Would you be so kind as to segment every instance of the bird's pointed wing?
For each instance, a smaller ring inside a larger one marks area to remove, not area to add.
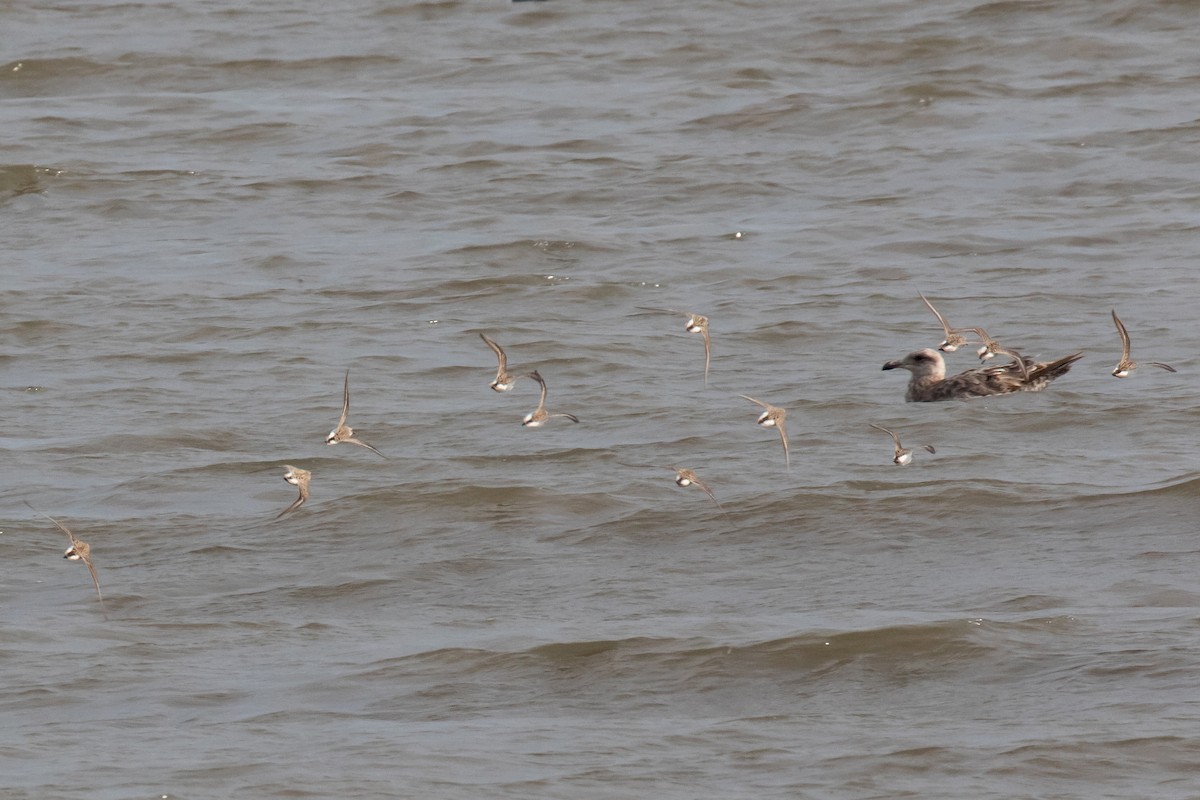
[[[945,318],[941,315],[927,298],[923,294],[919,292],[919,295],[925,304],[938,320],[942,326],[945,334],[946,340],[950,338],[952,332]]]
[[[275,518],[277,520],[281,518],[301,505],[307,500],[307,492],[302,491],[294,502],[278,514]]]
[[[871,427],[875,428],[888,434],[892,438],[896,450],[899,451],[902,447],[899,436],[894,432],[882,426],[872,423],[871,422]]]
[[[367,448],[381,457],[388,460],[391,460],[374,447],[366,442],[353,437],[342,440],[345,442],[355,444]]]
[[[507,368],[507,358],[503,349],[494,341],[483,334],[479,334],[483,340],[496,355],[498,362],[498,370],[499,374],[503,374]]]
[[[345,425],[348,415],[350,399],[350,392],[348,383],[349,369],[347,369],[345,376],[344,382],[343,405],[339,422],[337,428],[339,429]]]
[[[1127,361],[1130,357],[1131,349],[1130,338],[1126,328],[1113,309],[1112,312],[1112,317],[1122,342],[1122,362]]]

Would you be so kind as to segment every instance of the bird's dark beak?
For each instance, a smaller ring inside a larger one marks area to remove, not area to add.
[[[899,367],[900,363],[897,361],[889,361],[882,366],[882,370],[890,370]]]

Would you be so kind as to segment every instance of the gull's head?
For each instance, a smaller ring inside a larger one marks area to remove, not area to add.
[[[1119,378],[1125,378],[1130,374],[1130,370],[1122,366],[1117,366],[1112,372],[1112,376]]]
[[[769,410],[763,413],[762,413],[757,420],[757,424],[764,427],[772,427],[776,426],[776,420]]]
[[[692,482],[691,478],[681,473],[677,475],[676,480],[677,485],[681,487],[685,487],[690,486]]]
[[[911,451],[906,449],[898,451],[895,455],[894,463],[898,465],[909,465],[912,461],[912,455]]]
[[[508,381],[495,380],[490,384],[490,388],[497,392],[505,392],[512,388],[514,382]]]
[[[543,418],[539,418],[536,414],[531,412],[525,416],[522,422],[523,425],[529,427],[538,427],[542,425],[545,420]]]
[[[936,350],[925,348],[909,354],[902,359],[888,362],[883,365],[882,370],[889,370],[899,368],[908,370],[917,378],[932,377],[939,380],[944,377],[945,367],[943,358]]]
[[[82,556],[77,547],[73,545],[64,552],[64,558],[74,561],[80,560]]]
[[[296,468],[289,465],[285,465],[286,472],[283,477],[286,482],[292,485],[298,485],[300,482],[300,476]]]
[[[685,327],[686,332],[697,333],[703,332],[703,328],[707,320],[705,317],[692,315],[689,319]]]
[[[325,439],[325,443],[328,445],[333,445],[339,441],[338,430],[334,429],[329,433]]]

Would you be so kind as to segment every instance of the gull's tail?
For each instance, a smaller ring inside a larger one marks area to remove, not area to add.
[[[1070,367],[1085,354],[1078,352],[1039,366],[1029,371],[1026,383],[1031,386],[1036,385],[1040,388],[1069,371]]]

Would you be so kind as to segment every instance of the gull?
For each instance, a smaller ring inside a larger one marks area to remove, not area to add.
[[[1112,313],[1112,317],[1122,341],[1122,357],[1112,372],[1113,376],[1119,378],[1127,377],[1138,365],[1130,356],[1130,338],[1125,326],[1118,317],[1114,309]],[[1148,362],[1149,364],[1173,373],[1177,371],[1173,366],[1159,362]]]
[[[302,505],[309,497],[309,486],[312,472],[290,465],[283,465],[286,471],[284,477],[285,482],[298,487],[298,497],[292,504],[277,515],[275,519],[280,518]]]
[[[548,413],[545,408],[545,403],[547,392],[545,381],[537,370],[527,375],[540,384],[540,396],[539,403],[536,409],[524,418],[522,424],[528,427],[539,427],[553,417],[564,417],[569,419],[573,422],[578,423],[578,418],[573,415],[565,413]]]
[[[689,317],[684,330],[691,333],[698,333],[702,335],[705,349],[705,382],[707,386],[711,357],[711,342],[709,328],[709,321],[707,317],[699,314],[671,309],[658,309],[644,308],[643,310],[669,313],[674,314],[680,314]]]
[[[519,378],[525,376],[513,375],[507,371],[507,355],[500,345],[482,333],[479,333],[481,338],[496,355],[498,364],[496,377],[490,385],[494,391],[503,392],[510,390]]]
[[[26,504],[36,513],[45,517],[52,522],[69,537],[70,545],[64,553],[64,558],[74,561],[82,561],[87,567],[95,586],[102,609],[104,608],[103,600],[97,574],[90,555],[90,545],[79,539],[60,521],[35,509],[26,500]]]
[[[906,465],[912,462],[912,450],[902,447],[899,436],[894,432],[886,428],[872,423],[871,426],[890,435],[894,443],[894,455],[893,462],[897,465]],[[923,449],[927,450],[931,454],[936,452],[935,448],[931,445],[922,445]]]
[[[939,351],[954,352],[960,347],[968,344],[968,340],[961,335],[963,331],[971,329],[959,329],[951,328],[945,319],[925,296],[919,292],[920,297],[942,326],[944,331],[944,341],[936,347]]]
[[[681,487],[686,487],[694,485],[701,489],[717,506],[724,514],[724,509],[716,498],[710,488],[699,479],[693,470],[671,466],[669,469],[676,471],[675,483]]]
[[[773,427],[778,430],[785,454],[785,462],[790,469],[790,458],[785,425],[786,410],[769,404],[745,395],[739,396],[763,408],[764,410],[755,423],[763,427]]]
[[[1041,391],[1053,380],[1067,372],[1072,364],[1083,357],[1083,353],[1075,353],[1049,363],[1037,362],[1029,358],[1022,358],[1023,373],[1012,365],[974,368],[946,378],[944,360],[938,351],[927,348],[911,353],[903,359],[886,362],[882,370],[902,368],[912,372],[906,395],[907,402],[925,402],[1004,394],[1023,391]]]
[[[380,451],[364,441],[354,438],[354,431],[346,422],[348,414],[350,401],[350,392],[348,382],[349,369],[345,374],[343,406],[338,426],[328,434],[325,441],[327,445],[331,445],[344,442],[358,445],[367,448],[381,457],[388,459]]]

